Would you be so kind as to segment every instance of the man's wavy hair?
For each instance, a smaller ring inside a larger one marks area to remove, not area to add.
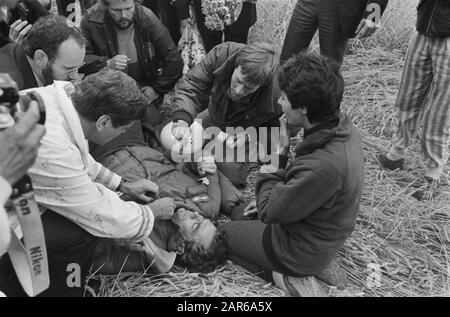
[[[35,51],[40,49],[46,53],[50,61],[54,61],[58,53],[59,48],[62,43],[72,37],[81,47],[85,47],[86,41],[82,34],[75,28],[68,26],[67,22],[65,17],[56,15],[50,15],[41,18],[32,26],[22,43],[22,46],[27,56],[34,58]]]
[[[236,68],[240,65],[243,74],[248,81],[254,85],[265,85],[270,83],[274,79],[278,65],[278,54],[275,46],[266,42],[256,42],[247,45],[238,52],[236,58]]]
[[[207,248],[196,242],[186,241],[184,247],[184,252],[176,258],[179,264],[185,267],[192,272],[208,273],[214,271],[216,267],[224,263],[227,258],[227,251],[224,238],[221,232],[217,231],[209,247]]]
[[[311,123],[318,122],[327,121],[338,117],[340,112],[340,105],[343,97],[344,87],[344,80],[340,71],[340,67],[337,63],[330,59],[316,54],[301,53],[292,57],[285,62],[280,69],[278,75],[279,88],[285,93],[293,109],[303,108],[307,108],[307,117]]]
[[[103,115],[109,115],[115,128],[126,125],[136,120],[139,120],[145,117],[148,103],[146,98],[141,92],[135,80],[126,74],[120,71],[104,68],[99,72],[88,76],[82,81],[75,86],[75,90],[71,97],[75,108],[80,116],[89,121],[95,122]]]

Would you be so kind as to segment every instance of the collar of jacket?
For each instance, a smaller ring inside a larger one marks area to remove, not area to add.
[[[24,50],[20,44],[15,44],[16,46],[14,50],[14,57],[16,61],[18,69],[22,75],[22,76],[24,83],[24,87],[21,89],[26,89],[38,87],[37,81],[30,65],[26,56],[26,54]]]
[[[314,128],[308,131],[309,132],[306,136],[303,142],[296,147],[295,151],[296,157],[306,155],[311,153],[322,146],[335,136],[339,128],[340,123],[343,118],[341,118],[330,121],[320,124]]]
[[[108,12],[106,8],[102,3],[99,3],[90,9],[89,22],[97,23],[99,24],[108,25],[110,20]],[[133,19],[133,23],[136,27],[137,24],[140,28],[150,27],[151,25],[148,19],[145,19],[145,14],[144,10],[141,5],[137,4],[136,3],[136,7],[135,14]]]
[[[281,113],[281,108],[272,102],[273,96],[277,89],[275,85],[275,79],[266,84],[261,86],[254,94],[259,96],[255,97],[264,101],[259,103],[259,106],[257,112],[258,114],[275,113]],[[232,76],[233,73],[236,67],[236,63],[237,55],[240,51],[245,45],[243,44],[239,44],[239,49],[232,53],[221,66],[214,71],[214,76],[218,82],[221,87],[222,85],[225,91],[229,88]]]

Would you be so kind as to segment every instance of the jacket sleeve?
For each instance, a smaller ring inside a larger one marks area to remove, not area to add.
[[[93,44],[89,29],[88,17],[89,16],[85,15],[82,20],[80,25],[80,29],[82,33],[86,40],[86,54],[83,67],[80,68],[80,73],[88,75],[99,71],[106,66],[106,62],[109,58],[106,56],[99,56],[94,54]]]
[[[189,6],[191,0],[177,0],[175,3],[177,14],[177,16],[178,20],[182,20],[186,19],[190,17]]]
[[[380,19],[383,14],[387,6],[388,2],[388,0],[368,0],[366,8],[363,15],[363,18],[367,18],[372,12],[367,10],[368,6],[372,4],[377,4],[380,6],[381,12],[380,12],[381,14]]]
[[[152,14],[154,18],[155,23],[152,29],[153,35],[152,33],[153,44],[162,63],[162,73],[157,78],[154,84],[155,91],[162,94],[166,94],[173,88],[180,77],[181,77],[183,68],[183,61],[180,54],[167,29],[154,14],[150,12],[147,14]]]
[[[113,191],[95,180],[101,180],[106,184],[107,175],[100,175],[104,172],[96,166],[91,166],[92,160],[88,161],[86,166],[77,147],[64,139],[59,140],[58,142],[44,137],[38,158],[29,172],[33,182],[36,200],[41,205],[75,222],[94,236],[138,241],[149,235],[153,227],[154,218],[150,207],[132,202],[125,202]],[[58,138],[52,134],[52,139]]]
[[[175,94],[171,107],[173,120],[181,119],[191,124],[198,113],[204,110],[208,107],[209,97],[214,81],[214,71],[222,65],[228,56],[225,52],[230,50],[233,43],[224,43],[213,48],[205,57],[202,61],[191,69],[182,80]]]
[[[298,165],[288,172],[284,169],[280,169],[273,173],[259,173],[256,186],[256,197],[258,214],[261,221],[265,223],[290,223],[302,220],[334,197],[339,187],[335,176],[319,166],[312,167],[304,165]]]

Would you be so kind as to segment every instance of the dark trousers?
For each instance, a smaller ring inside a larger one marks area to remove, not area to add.
[[[226,26],[224,31],[213,31],[209,29],[205,26],[205,16],[201,10],[201,0],[194,0],[194,5],[196,13],[196,22],[203,41],[204,47],[206,52],[209,52],[215,46],[224,42],[235,42],[240,43],[247,44],[248,36],[250,27],[244,27],[237,30],[233,30],[228,26]],[[245,18],[245,16],[241,14],[238,19],[235,23],[239,23],[241,18]]]
[[[160,19],[164,26],[168,29],[172,39],[176,45],[177,45],[181,37],[180,30],[179,20],[177,15],[177,11],[175,6],[170,4],[171,1],[167,0],[143,0],[142,5],[152,10],[155,14],[159,16]]]
[[[323,55],[333,59],[340,64],[342,64],[348,41],[344,35],[340,23],[336,0],[298,0],[291,18],[284,42],[280,60],[283,62],[300,52],[307,50],[314,35],[317,29],[319,30],[320,53]]]
[[[279,271],[270,261],[265,253],[263,245],[263,234],[267,225],[259,220],[248,220],[246,221],[233,221],[220,224],[218,228],[224,235],[226,244],[229,252],[229,256],[230,260],[246,269],[252,273],[257,274],[261,277],[270,281],[272,276],[271,271]]]
[[[92,257],[99,240],[71,221],[60,215],[50,211],[46,211],[42,216],[42,220],[45,237],[49,266],[50,286],[47,290],[38,295],[44,297],[74,297],[83,295],[84,285],[89,269],[92,263]],[[17,278],[8,255],[4,255],[0,260],[0,290],[5,293],[8,297],[15,296],[27,296]],[[68,287],[67,280],[70,274],[75,272],[68,267],[69,264],[78,264],[81,270],[80,275],[81,287]]]

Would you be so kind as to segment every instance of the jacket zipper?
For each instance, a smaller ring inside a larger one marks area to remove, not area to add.
[[[433,11],[430,17],[430,18],[426,32],[427,35],[428,33],[429,32],[432,21],[433,18],[437,7],[439,3],[439,0],[436,0],[435,7],[434,5]]]

